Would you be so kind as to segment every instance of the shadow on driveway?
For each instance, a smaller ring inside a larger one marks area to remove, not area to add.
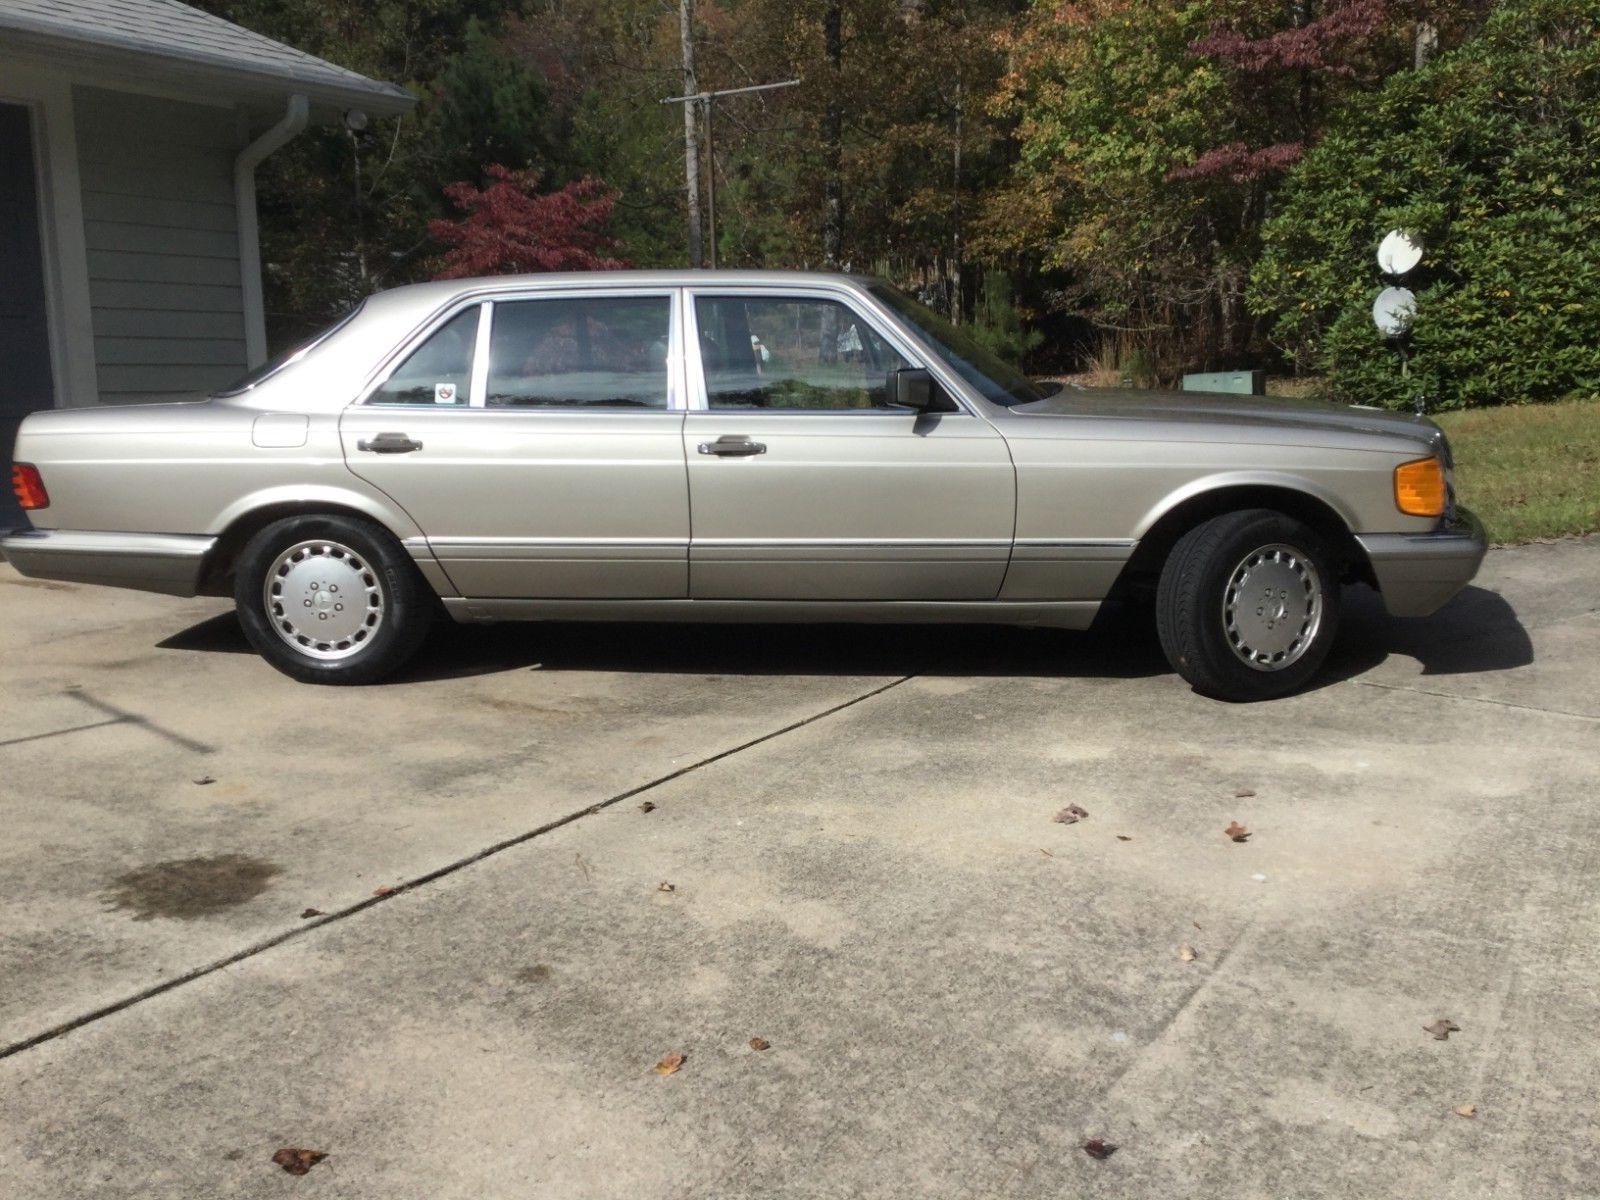
[[[1384,611],[1379,595],[1366,587],[1346,588],[1341,635],[1323,674],[1331,680],[1355,677],[1378,666],[1392,653],[1417,659],[1425,676],[1463,675],[1507,670],[1531,664],[1534,660],[1533,643],[1511,604],[1496,592],[1469,585],[1436,614],[1425,618],[1393,618]]]
[[[954,676],[1140,678],[1171,673],[1148,616],[1137,608],[1106,607],[1092,629],[1080,632],[969,625],[764,625],[752,624],[512,623],[469,627],[441,621],[415,660],[394,681],[400,683],[462,678],[526,669],[712,675],[790,675],[833,676],[937,674]],[[1534,661],[1532,643],[1511,605],[1496,593],[1471,586],[1429,619],[1389,618],[1378,596],[1364,587],[1347,588],[1340,641],[1312,689],[1360,676],[1397,653],[1419,660],[1426,676],[1508,670]],[[159,648],[220,653],[252,653],[234,616],[228,612],[195,625],[159,643]]]

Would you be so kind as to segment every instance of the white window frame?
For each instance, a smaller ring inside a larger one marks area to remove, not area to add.
[[[0,48],[0,101],[28,109],[33,157],[26,167],[32,172],[43,267],[47,332],[52,379],[51,403],[55,408],[91,406],[99,403],[97,368],[71,79],[61,73],[10,59]]]

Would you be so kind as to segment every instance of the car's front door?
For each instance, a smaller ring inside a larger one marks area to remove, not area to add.
[[[835,600],[991,600],[999,593],[1015,532],[1015,472],[1005,441],[987,421],[967,410],[921,414],[887,405],[886,372],[913,364],[911,351],[840,292],[706,289],[691,291],[691,409],[683,429],[694,527],[690,553],[690,592],[695,599]]]
[[[384,491],[410,514],[461,595],[473,598],[682,598],[687,596],[688,492],[683,454],[676,292],[657,290],[507,295],[467,306],[430,329],[363,401],[347,409],[340,423],[345,455],[352,471]]]

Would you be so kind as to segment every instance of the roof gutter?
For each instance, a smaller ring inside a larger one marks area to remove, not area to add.
[[[234,181],[247,366],[252,369],[266,361],[267,348],[256,200],[255,170],[260,163],[303,131],[308,123],[310,106],[306,94],[294,94],[289,97],[284,117],[241,151],[235,162]]]

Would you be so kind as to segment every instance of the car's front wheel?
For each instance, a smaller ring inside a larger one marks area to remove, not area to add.
[[[431,623],[432,603],[427,586],[401,546],[381,526],[341,515],[296,516],[271,523],[249,539],[236,565],[234,595],[239,618],[251,645],[278,670],[305,683],[362,684],[376,681],[398,669],[417,651]]]
[[[1180,539],[1164,566],[1157,593],[1157,625],[1161,644],[1172,666],[1199,692],[1226,700],[1251,701],[1283,696],[1304,686],[1322,666],[1336,635],[1340,609],[1338,565],[1322,537],[1305,524],[1272,510],[1258,509],[1224,514],[1203,523]]]

